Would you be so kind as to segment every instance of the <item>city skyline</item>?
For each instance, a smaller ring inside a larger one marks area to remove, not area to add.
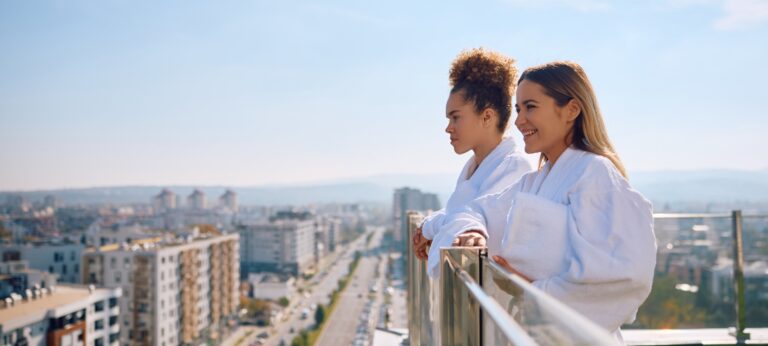
[[[768,32],[768,2],[744,0],[669,0],[638,4],[595,1],[508,1],[474,3],[364,4],[345,1],[321,5],[307,2],[273,3],[240,1],[226,4],[184,3],[10,2],[0,4],[0,40],[5,52],[0,59],[0,163],[0,191],[135,185],[191,185],[260,186],[274,184],[302,184],[390,174],[457,174],[468,155],[454,155],[445,132],[444,106],[448,91],[447,74],[451,60],[463,49],[481,46],[514,56],[520,69],[557,59],[575,60],[584,66],[595,86],[613,143],[630,171],[721,169],[768,170],[768,156],[760,155],[761,137],[768,129],[760,99],[763,82],[768,76],[761,63],[768,59],[768,46],[759,44]],[[521,143],[516,129],[509,132]]]

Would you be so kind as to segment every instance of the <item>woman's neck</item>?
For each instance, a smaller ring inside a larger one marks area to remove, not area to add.
[[[484,143],[479,144],[478,146],[473,149],[475,164],[474,171],[479,167],[482,162],[502,141],[502,137],[500,136]]]
[[[546,153],[545,154],[546,159],[547,157],[547,161],[550,165],[550,167],[554,165],[558,159],[562,154],[568,147],[568,145],[564,144],[561,146],[559,146],[550,150]]]

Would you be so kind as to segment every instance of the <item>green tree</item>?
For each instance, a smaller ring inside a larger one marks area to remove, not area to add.
[[[283,307],[287,307],[290,303],[289,299],[286,297],[282,297],[278,299],[278,304]]]
[[[323,306],[322,305],[318,305],[316,310],[315,313],[315,322],[317,326],[321,325],[324,321],[325,315],[325,310]]]
[[[707,319],[707,315],[703,309],[696,307],[696,295],[692,293],[680,291],[675,288],[676,283],[673,277],[657,276],[654,281],[651,294],[638,311],[636,322],[629,327],[656,329],[691,328],[703,327]]]

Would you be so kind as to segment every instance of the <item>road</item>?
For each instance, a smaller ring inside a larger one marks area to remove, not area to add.
[[[270,335],[263,341],[263,345],[271,346],[290,345],[292,339],[303,330],[313,328],[315,311],[311,310],[306,320],[301,318],[302,310],[316,304],[321,304],[327,309],[332,291],[338,287],[338,281],[347,274],[349,264],[354,258],[355,251],[360,251],[362,256],[354,275],[343,292],[339,297],[340,301],[332,315],[326,317],[327,322],[323,332],[317,340],[317,345],[369,345],[375,328],[380,322],[386,309],[383,298],[386,286],[387,255],[379,249],[384,233],[384,227],[369,227],[368,231],[346,246],[327,258],[325,265],[321,265],[319,272],[308,281],[299,281],[296,286],[304,288],[304,293],[296,293],[290,300],[290,304],[284,311],[284,315],[270,327],[258,327],[244,326],[224,343],[228,346],[234,346],[240,341],[239,346],[255,345],[258,335],[265,331]],[[370,244],[366,244],[367,234],[373,234]],[[376,287],[376,293],[370,292],[372,287]]]
[[[380,253],[379,247],[382,241],[384,228],[377,228],[371,240],[369,249],[364,251],[355,273],[344,291],[340,296],[340,301],[326,323],[322,333],[318,339],[316,345],[323,346],[351,345],[355,344],[366,345],[370,344],[370,338],[379,317],[378,308],[381,300],[378,296],[382,293],[386,267],[383,259],[387,257]],[[377,292],[371,292],[373,287]]]
[[[271,346],[279,346],[282,340],[286,345],[290,345],[291,341],[301,330],[311,328],[314,324],[314,311],[310,311],[309,316],[305,319],[301,318],[302,309],[309,308],[314,304],[321,304],[326,307],[329,302],[329,297],[333,290],[338,287],[338,281],[347,273],[349,264],[353,260],[355,251],[365,251],[366,234],[363,234],[347,246],[327,268],[323,269],[307,282],[299,285],[305,289],[305,293],[295,295],[291,300],[291,305],[285,310],[288,314],[271,329],[269,338],[265,340],[264,345]]]

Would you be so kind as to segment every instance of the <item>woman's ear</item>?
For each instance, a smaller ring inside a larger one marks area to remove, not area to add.
[[[579,102],[575,99],[570,99],[572,100],[569,100],[565,107],[567,119],[570,122],[575,121],[579,114],[581,114],[581,106]]]
[[[495,126],[496,118],[496,113],[491,107],[484,109],[481,115],[484,127]]]

